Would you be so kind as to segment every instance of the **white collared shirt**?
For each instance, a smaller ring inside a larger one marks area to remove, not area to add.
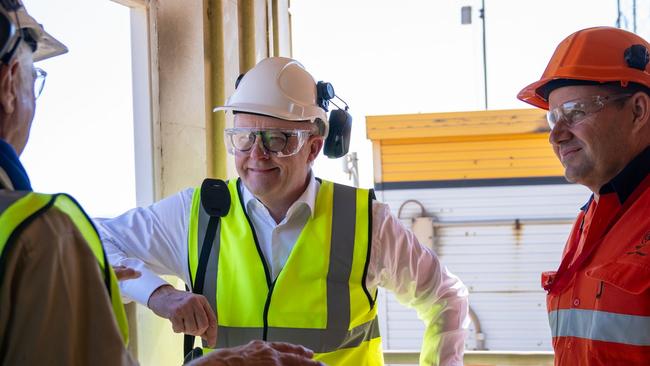
[[[309,218],[313,215],[316,197],[320,184],[316,179],[311,179],[306,190],[289,208],[285,217],[280,223],[276,223],[267,208],[242,184],[242,197],[248,214],[254,227],[262,251],[272,273],[272,279],[276,278],[286,262],[296,242],[299,235]]]
[[[380,286],[393,292],[401,303],[416,309],[428,328],[425,333],[440,334],[440,343],[425,349],[427,342],[423,342],[422,353],[434,359],[436,350],[440,348],[439,365],[462,365],[465,331],[468,325],[467,290],[460,280],[448,271],[441,263],[433,251],[420,245],[413,233],[391,214],[388,205],[374,201],[372,209],[372,244],[366,286],[372,294]],[[187,189],[145,208],[135,208],[113,219],[99,219],[95,220],[111,264],[129,266],[141,272],[142,276],[138,279],[121,282],[120,287],[125,297],[146,305],[152,292],[166,283],[159,275],[175,275],[190,284],[187,248],[188,227],[193,189]],[[306,190],[289,209],[285,218],[278,225],[263,204],[242,184],[242,196],[245,208],[253,225],[265,258],[275,278],[284,265],[302,229],[313,212],[320,183],[312,176]],[[432,359],[431,364],[438,362]]]

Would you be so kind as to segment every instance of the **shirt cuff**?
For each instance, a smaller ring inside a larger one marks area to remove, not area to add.
[[[141,275],[137,280],[126,280],[120,282],[120,290],[121,290],[124,302],[128,302],[135,301],[141,305],[146,306],[151,295],[155,290],[164,285],[169,283],[159,277],[153,271],[143,268],[139,268],[136,270],[140,271]]]

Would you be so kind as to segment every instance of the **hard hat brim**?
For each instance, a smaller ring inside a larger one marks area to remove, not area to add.
[[[33,55],[34,62],[40,61],[66,53],[68,49],[64,44],[47,32],[44,29],[32,16],[28,14],[24,6],[16,11],[19,25],[22,29],[28,29],[32,34],[37,43],[37,48]]]
[[[610,77],[601,77],[595,80],[597,78],[587,77],[578,77],[573,74],[566,73],[566,76],[561,75],[551,78],[544,78],[525,87],[517,94],[517,98],[522,101],[542,109],[547,110],[549,109],[549,104],[547,98],[551,91],[562,86],[577,85],[595,85],[616,82],[626,85],[629,82],[636,82],[633,80],[623,80],[619,77],[614,76]],[[566,83],[559,84],[551,89],[545,91],[546,96],[541,96],[541,90],[549,84],[561,80],[566,80]],[[571,83],[571,81],[575,81],[575,83]]]
[[[315,117],[307,118],[303,115],[299,115],[286,113],[282,113],[282,111],[277,111],[270,108],[262,108],[258,105],[254,104],[249,105],[240,103],[236,105],[227,105],[215,107],[212,112],[223,111],[232,111],[248,113],[262,115],[276,118],[284,120],[297,122],[300,121],[314,122],[318,117],[324,121],[328,120],[324,111]]]

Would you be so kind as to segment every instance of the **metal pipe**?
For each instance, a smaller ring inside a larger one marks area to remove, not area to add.
[[[633,0],[633,32],[636,33],[637,31],[637,1],[635,0]]]
[[[245,73],[256,65],[255,45],[255,7],[254,1],[248,0],[238,0],[238,9],[239,35],[240,68],[240,73]]]
[[[279,13],[279,7],[278,0],[272,0],[271,4],[272,6],[272,38],[273,52],[272,56],[280,56],[280,36]]]
[[[477,226],[520,226],[525,224],[530,225],[561,225],[572,224],[575,219],[573,218],[534,218],[530,219],[513,219],[477,220],[440,221],[434,221],[432,224],[435,228],[444,227]]]
[[[426,211],[424,205],[419,201],[414,199],[410,199],[405,201],[401,204],[401,205],[398,210],[398,219],[402,218],[401,217],[402,210],[406,204],[410,203],[414,203],[418,205],[419,206],[421,210],[420,217],[425,217],[426,215]]]
[[[227,174],[226,169],[226,149],[223,137],[223,131],[226,125],[225,112],[212,113],[213,106],[225,104],[225,78],[224,74],[225,66],[223,0],[204,0],[204,5],[207,9],[204,20],[207,24],[205,28],[206,36],[206,51],[209,55],[206,79],[206,98],[209,102],[206,109],[207,116],[206,137],[207,159],[207,176],[225,179]]]
[[[485,335],[482,331],[481,324],[479,319],[477,315],[471,306],[469,306],[469,316],[471,320],[474,325],[474,330],[476,338],[476,350],[486,350],[485,345]]]
[[[344,156],[342,160],[343,168],[344,173],[348,174],[348,179],[352,179],[354,187],[359,187],[358,164],[357,152],[350,152]]]
[[[484,96],[485,110],[489,109],[488,108],[488,88],[487,69],[486,46],[486,33],[485,4],[485,0],[482,0],[482,7],[480,10],[480,17],[482,21],[482,31],[483,53],[483,60],[484,82]]]

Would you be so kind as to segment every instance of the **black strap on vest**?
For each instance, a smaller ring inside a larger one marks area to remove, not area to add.
[[[201,188],[201,208],[210,216],[201,251],[194,283],[191,290],[195,294],[202,294],[205,281],[206,270],[212,247],[218,229],[220,218],[226,216],[230,209],[231,199],[227,184],[221,180],[207,178],[203,182]],[[203,352],[199,347],[193,349],[195,336],[186,334],[184,337],[184,362],[186,363],[201,356]],[[189,290],[186,285],[186,289]]]

